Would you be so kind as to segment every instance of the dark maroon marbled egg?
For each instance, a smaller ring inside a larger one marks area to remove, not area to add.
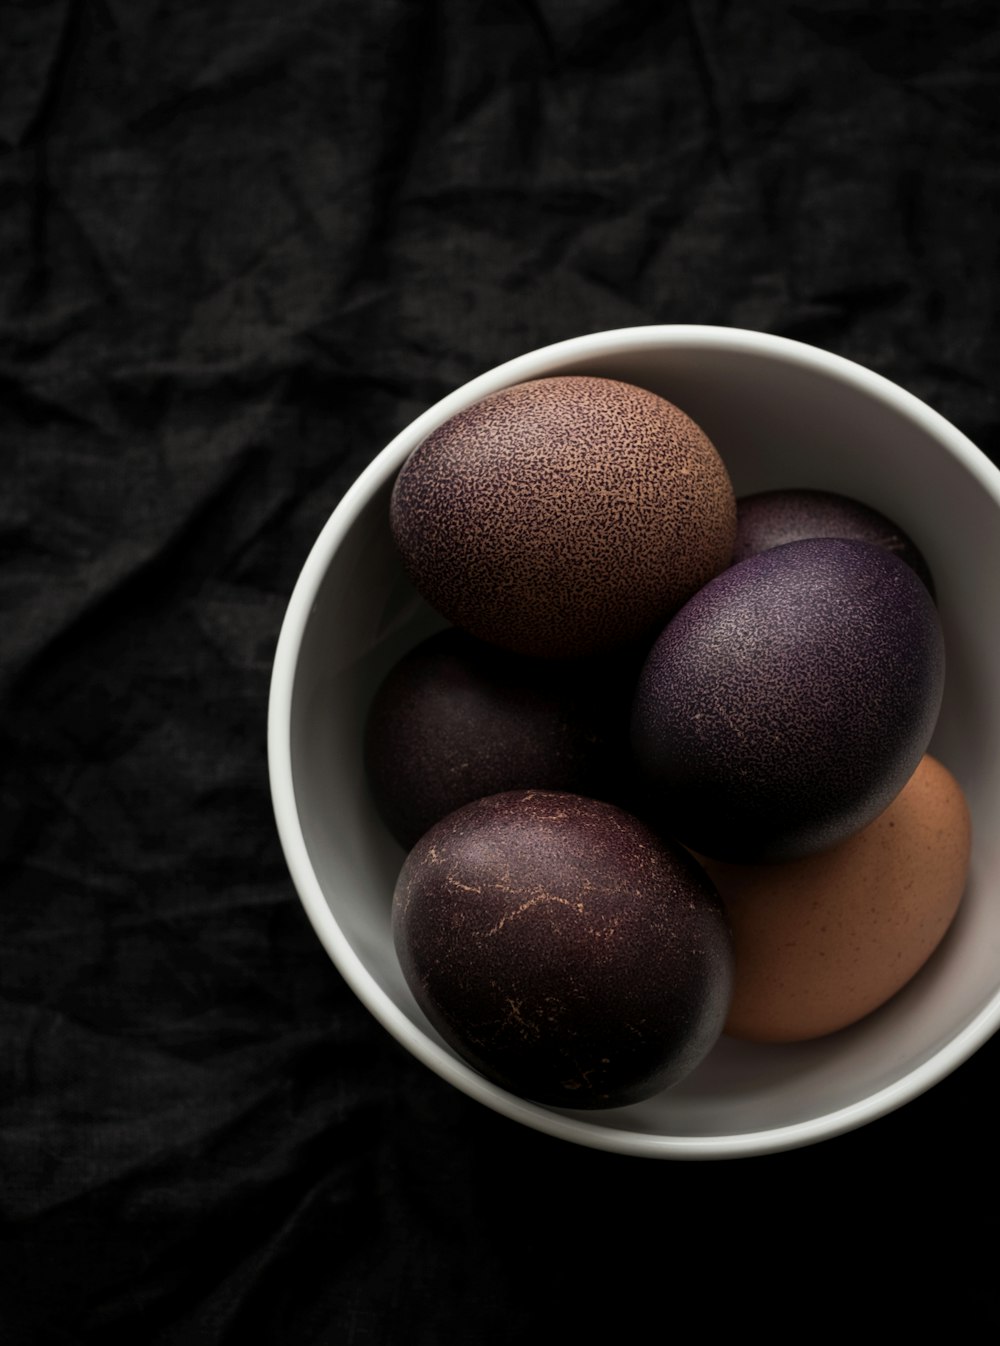
[[[622,803],[629,783],[628,723],[631,698],[641,661],[639,656],[611,655],[571,661],[548,661],[509,654],[452,627],[434,634],[408,652],[389,672],[375,695],[366,723],[365,762],[370,789],[381,817],[398,842],[408,849],[432,824],[459,807],[483,796],[520,788],[559,789]]]
[[[923,556],[913,542],[895,523],[874,509],[852,498],[832,492],[810,489],[784,489],[758,493],[738,499],[736,540],[733,553],[734,563],[777,546],[795,541],[827,537],[869,542],[882,547],[899,557],[917,573],[933,596],[934,586],[930,570]]]
[[[417,843],[403,866],[393,897],[393,934],[402,969],[419,1006],[448,1043],[477,1070],[512,1093],[550,1105],[584,1109],[635,1103],[679,1081],[703,1059],[721,1032],[730,1001],[733,972],[731,935],[718,895],[699,865],[631,815],[611,805],[564,792],[511,792],[476,801],[440,821]]]
[[[714,860],[751,861],[793,859],[830,847],[870,823],[904,787],[928,747],[942,700],[945,650],[936,607],[915,572],[887,551],[867,543],[824,539],[790,543],[741,561],[705,586],[667,625],[646,661],[633,706],[632,743],[649,792],[643,813],[684,844]]]
[[[649,391],[611,378],[560,376],[526,382],[497,391],[448,420],[417,447],[400,470],[391,498],[390,521],[395,542],[414,585],[439,613],[479,638],[521,654],[568,658],[610,648],[654,630],[703,583],[730,563],[735,526],[735,500],[727,471],[708,437],[681,409]]]

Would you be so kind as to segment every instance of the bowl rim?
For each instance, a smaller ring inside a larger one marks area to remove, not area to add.
[[[291,593],[275,648],[267,709],[267,750],[270,791],[277,830],[289,873],[310,923],[338,971],[367,1010],[408,1051],[446,1081],[498,1113],[541,1132],[593,1148],[636,1156],[682,1159],[743,1158],[799,1148],[848,1132],[899,1108],[933,1086],[973,1055],[1000,1027],[1000,990],[962,1030],[904,1076],[845,1108],[776,1128],[702,1137],[658,1135],[618,1128],[592,1120],[608,1113],[568,1113],[524,1100],[489,1082],[415,1025],[381,988],[352,947],[325,898],[310,860],[297,809],[291,747],[291,716],[297,661],[314,602],[331,560],[370,498],[393,477],[412,450],[434,429],[458,411],[498,389],[523,380],[551,375],[571,361],[616,353],[680,347],[724,353],[751,353],[800,366],[855,387],[923,428],[963,465],[1000,507],[1000,470],[963,432],[910,391],[851,359],[795,339],[745,328],[695,324],[654,324],[601,331],[564,339],[514,357],[468,380],[418,415],[380,451],[347,489],[312,545]]]

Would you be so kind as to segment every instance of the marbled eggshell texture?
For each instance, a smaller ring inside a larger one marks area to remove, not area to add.
[[[748,558],[709,582],[669,622],[649,654],[638,684],[633,710],[632,744],[648,792],[643,814],[695,852],[747,863],[793,859],[830,847],[871,822],[905,785],[930,743],[943,695],[945,652],[939,616],[928,591],[910,568],[882,548],[852,540],[816,539],[790,543]]]
[[[408,457],[395,482],[390,511],[393,536],[414,584],[432,606],[452,622],[484,640],[522,654],[563,657],[603,650],[650,633],[700,586],[730,563],[735,528],[735,500],[727,471],[710,440],[684,412],[652,392],[621,381],[590,376],[558,376],[518,384],[493,393],[441,425]]]
[[[447,1042],[479,1072],[514,1093],[546,1104],[576,1108],[603,1108],[636,1102],[676,1082],[695,1068],[718,1038],[728,1009],[732,972],[731,938],[718,897],[703,871],[684,850],[664,842],[635,818],[614,806],[563,792],[525,791],[495,795],[464,806],[431,828],[414,847],[402,868],[394,895],[393,932],[401,967],[417,1002]]]
[[[725,1031],[732,1036],[762,1042],[790,1042],[824,1035],[852,1024],[886,1002],[912,978],[936,949],[956,914],[966,885],[971,841],[969,812],[963,793],[952,775],[935,759],[926,755],[908,784],[883,814],[858,834],[825,853],[781,865],[740,866],[701,859],[727,906],[734,934],[736,958],[734,992]]]

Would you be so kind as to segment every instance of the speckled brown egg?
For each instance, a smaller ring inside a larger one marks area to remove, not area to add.
[[[616,380],[589,376],[558,376],[514,385],[490,395],[450,419],[418,446],[399,472],[391,502],[391,529],[409,575],[426,600],[450,621],[486,641],[523,654],[562,657],[607,649],[651,631],[703,584],[729,564],[735,531],[735,500],[726,468],[708,437],[682,410],[648,390]]]
[[[726,906],[734,933],[736,966],[733,997],[725,1029],[729,1035],[759,1042],[790,1042],[825,1035],[857,1021],[887,1001],[913,977],[935,950],[954,918],[966,885],[971,841],[969,813],[961,788],[946,767],[927,755],[890,808],[864,830],[825,853],[781,865],[743,866],[702,859]]]
[[[563,792],[526,791],[500,794],[468,804],[432,827],[409,853],[393,895],[393,934],[403,973],[418,1003],[446,1041],[479,1072],[512,1092],[543,1103],[576,1108],[603,1108],[633,1103],[675,1083],[696,1067],[717,1040],[728,1008],[732,971],[731,938],[718,897],[702,870],[684,850],[664,842],[631,815],[611,805]]]

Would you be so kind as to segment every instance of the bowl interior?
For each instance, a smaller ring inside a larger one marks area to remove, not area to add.
[[[634,1153],[697,1157],[750,1154],[802,1144],[843,1131],[905,1102],[962,1062],[997,1026],[1000,1013],[1000,848],[990,821],[1000,801],[1000,631],[991,619],[992,581],[1000,571],[1000,473],[952,427],[907,394],[866,371],[795,342],[718,328],[649,328],[582,338],[510,362],[446,398],[395,440],[355,484],[316,543],[290,605],[275,664],[270,731],[272,783],[279,828],[292,874],[311,920],[342,974],[381,1022],[432,1068],[476,1098],[534,1127],[584,1143]],[[388,528],[388,502],[395,471],[433,426],[495,387],[555,372],[604,374],[641,384],[675,402],[699,422],[724,457],[738,495],[781,486],[819,487],[854,496],[892,517],[920,546],[934,574],[947,647],[946,692],[931,751],[958,777],[970,801],[974,833],[972,874],[960,913],[945,941],[921,973],[887,1005],[854,1027],[812,1043],[770,1048],[722,1039],[701,1067],[674,1089],[644,1103],[600,1113],[563,1112],[523,1102],[484,1082],[445,1046],[418,1010],[401,976],[390,936],[391,895],[403,854],[384,830],[367,798],[360,742],[366,707],[381,677],[404,650],[443,623],[411,589],[394,551]]]

